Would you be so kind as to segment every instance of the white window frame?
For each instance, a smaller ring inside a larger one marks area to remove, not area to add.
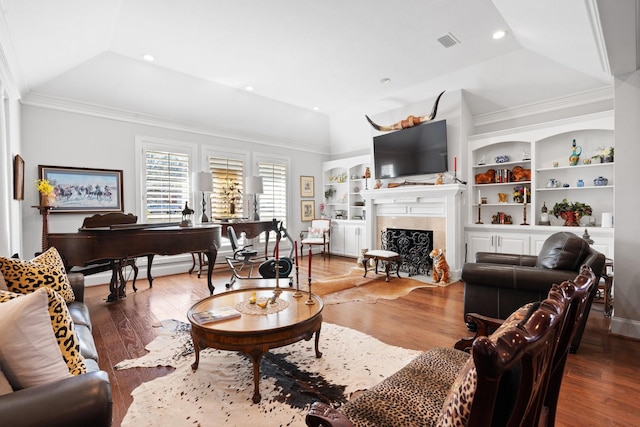
[[[155,137],[145,136],[136,136],[135,143],[136,147],[135,151],[136,185],[138,197],[136,197],[136,211],[140,222],[146,222],[146,208],[147,204],[146,195],[146,163],[145,152],[149,150],[164,151],[180,153],[188,155],[189,171],[189,200],[190,206],[193,210],[194,204],[194,194],[192,190],[193,183],[191,178],[194,171],[194,162],[197,152],[198,144],[181,141],[164,139]]]
[[[252,159],[252,168],[255,172],[254,175],[258,176],[259,172],[259,163],[261,162],[283,164],[286,169],[286,181],[285,185],[286,189],[285,214],[285,218],[279,218],[277,219],[283,221],[287,228],[287,224],[291,223],[290,218],[292,194],[291,183],[292,179],[291,158],[287,156],[280,156],[269,153],[254,152]],[[271,232],[269,242],[275,242],[275,237],[274,232]],[[274,218],[266,218],[260,216],[261,220],[271,220]],[[260,242],[264,243],[264,236],[260,235]]]

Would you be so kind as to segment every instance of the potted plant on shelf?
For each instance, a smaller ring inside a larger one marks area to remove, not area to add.
[[[560,202],[555,204],[551,213],[556,217],[560,217],[565,221],[563,225],[566,226],[579,226],[580,217],[593,214],[591,206],[580,202],[570,202],[565,198]]]
[[[614,147],[609,147],[607,148],[602,148],[598,149],[596,155],[592,157],[592,159],[597,160],[601,163],[609,163],[614,161]]]

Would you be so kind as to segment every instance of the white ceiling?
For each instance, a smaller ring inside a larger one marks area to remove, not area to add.
[[[147,81],[157,80],[168,91],[185,92],[186,88],[213,83],[244,91],[245,86],[254,86],[254,94],[303,108],[319,107],[321,113],[331,114],[355,108],[371,114],[433,97],[442,90],[464,89],[468,95],[472,114],[479,114],[612,85],[594,0],[264,0],[0,0],[10,39],[1,43],[16,65],[12,71],[23,96],[33,91],[127,109],[122,103]],[[461,43],[449,48],[443,47],[436,39],[451,33]],[[508,36],[501,40],[492,40],[493,31],[506,28]],[[156,57],[152,65],[142,61],[145,53]],[[390,84],[380,84],[381,78],[391,78]]]

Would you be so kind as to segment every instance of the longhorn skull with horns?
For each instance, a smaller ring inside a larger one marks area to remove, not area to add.
[[[365,116],[368,121],[376,130],[381,131],[390,131],[403,129],[415,126],[424,123],[431,121],[436,117],[439,100],[445,91],[442,91],[436,99],[431,112],[429,115],[421,116],[422,117],[408,116],[407,118],[389,126],[381,126],[372,121],[369,117],[365,115]]]

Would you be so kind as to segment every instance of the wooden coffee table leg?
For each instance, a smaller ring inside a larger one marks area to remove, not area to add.
[[[253,364],[254,389],[254,393],[252,399],[253,403],[260,403],[261,397],[259,390],[259,384],[260,374],[259,372],[260,368],[260,364],[261,358],[264,352],[259,349],[255,349],[250,352],[250,356],[252,360]]]
[[[193,339],[195,357],[195,361],[194,362],[191,366],[193,371],[197,370],[199,364],[200,352],[200,348],[196,339]]]
[[[364,257],[362,262],[364,269],[364,273],[363,277],[366,277],[367,275],[367,265],[369,261],[369,259]]]
[[[318,329],[315,333],[315,348],[316,358],[321,358],[322,356],[322,352],[319,351],[319,345],[320,329]]]

